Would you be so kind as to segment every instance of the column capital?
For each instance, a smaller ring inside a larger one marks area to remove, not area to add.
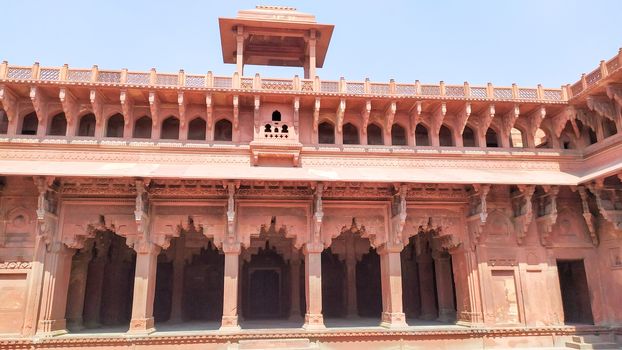
[[[226,254],[235,254],[239,255],[241,251],[241,243],[239,242],[232,242],[234,243],[227,242],[223,242],[222,245],[222,251]]]
[[[377,251],[379,255],[381,255],[391,253],[399,253],[403,250],[404,246],[402,243],[386,242],[377,248]]]
[[[303,249],[303,253],[306,255],[312,253],[321,253],[324,249],[324,245],[320,242],[316,242],[312,243],[305,243]]]
[[[160,253],[161,247],[152,242],[147,239],[141,238],[133,243],[132,247],[136,252],[138,254],[154,254],[156,255]]]

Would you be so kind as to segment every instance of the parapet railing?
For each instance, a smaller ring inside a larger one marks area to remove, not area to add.
[[[589,73],[581,75],[581,79],[569,87],[569,97],[574,97],[578,96],[587,90],[587,89],[596,84],[600,81],[606,78],[622,67],[622,48],[620,48],[617,55],[606,61],[601,59],[599,66]]]
[[[568,100],[568,85],[559,89],[543,88],[540,84],[535,88],[523,88],[514,84],[510,87],[497,87],[489,83],[485,86],[471,86],[466,82],[461,85],[447,85],[442,81],[438,84],[421,84],[418,80],[414,83],[397,83],[393,80],[387,83],[371,82],[367,79],[363,81],[347,81],[343,78],[336,81],[320,80],[319,76],[314,79],[300,79],[297,75],[292,79],[261,78],[258,73],[253,77],[244,77],[234,73],[232,77],[215,76],[210,72],[203,75],[187,74],[181,69],[178,74],[158,73],[154,68],[147,72],[133,72],[126,69],[118,70],[99,70],[97,66],[87,69],[74,69],[65,65],[61,67],[40,67],[38,62],[31,66],[12,66],[5,61],[0,64],[0,80],[55,82],[68,82],[80,84],[119,85],[123,86],[185,88],[209,88],[254,91],[320,93],[354,95],[395,96],[418,96],[448,98],[461,98],[563,102]]]

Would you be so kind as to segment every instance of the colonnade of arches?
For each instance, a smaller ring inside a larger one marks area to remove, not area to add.
[[[201,233],[190,229],[173,240],[169,248],[158,254],[153,315],[157,325],[190,322],[208,327],[218,328],[223,312],[224,274],[225,262],[224,255]],[[96,237],[73,256],[66,311],[66,317],[70,331],[115,328],[129,325],[132,307],[134,268],[136,253],[125,245],[125,238],[108,231],[97,233]],[[285,237],[279,232],[273,231],[251,238],[251,246],[242,250],[239,259],[238,313],[242,323],[274,319],[302,323],[306,308],[304,255],[293,246],[293,240]],[[322,312],[329,328],[331,323],[349,319],[369,319],[370,324],[377,324],[381,318],[382,306],[381,266],[379,253],[357,232],[345,231],[335,240],[335,244],[321,252],[322,296]],[[455,320],[455,302],[451,262],[441,275],[430,234],[422,233],[412,238],[401,254],[404,310],[411,323],[415,319],[451,322]],[[451,295],[450,303],[445,302],[436,295]],[[442,259],[450,261],[450,257],[446,252]]]
[[[155,125],[151,117],[146,115],[138,118],[134,121],[131,128],[126,128],[124,115],[120,113],[114,113],[104,120],[103,138],[125,138],[150,139],[154,130],[159,130],[159,139],[172,140],[182,139],[180,120],[175,116],[169,116],[163,119],[159,125]],[[97,126],[96,116],[92,113],[86,113],[78,118],[74,134],[70,136],[71,132],[68,128],[68,121],[64,112],[60,112],[49,118],[46,132],[47,136],[66,136],[95,137]],[[37,135],[40,127],[40,121],[35,111],[21,117],[16,133],[20,135]],[[201,117],[196,117],[188,122],[186,140],[207,140],[207,122]],[[233,126],[230,120],[223,118],[214,122],[213,135],[213,141],[233,141]],[[9,122],[5,112],[0,109],[0,134],[8,133]]]

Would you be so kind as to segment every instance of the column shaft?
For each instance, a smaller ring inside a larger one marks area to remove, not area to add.
[[[157,258],[160,248],[151,242],[141,242],[135,243],[136,257],[136,262],[132,308],[132,314],[128,333],[137,333],[141,334],[155,332],[153,312],[157,265]]]
[[[86,292],[86,286],[88,274],[88,269],[91,256],[90,252],[81,250],[72,262],[72,268],[70,278],[68,294],[68,301],[66,315],[68,327],[73,330],[79,330],[83,328],[83,316]]]
[[[438,256],[434,258],[434,262],[436,278],[437,296],[439,311],[438,320],[444,322],[449,322],[454,321],[456,312],[455,308],[453,287],[452,285],[451,262],[448,256]]]
[[[483,324],[482,304],[481,293],[479,285],[479,275],[475,253],[462,248],[460,251],[452,252],[452,261],[453,265],[456,294],[457,308],[457,323],[462,325],[475,326]]]
[[[223,313],[222,317],[221,330],[239,330],[240,328],[238,322],[238,299],[239,277],[239,257],[241,248],[239,243],[230,244],[228,243],[223,243],[223,250],[225,254],[224,281],[223,306]]]
[[[66,333],[66,324],[65,315],[67,300],[67,295],[71,265],[71,258],[74,251],[69,249],[60,242],[53,242],[51,249],[45,259],[43,287],[37,332],[40,335],[49,336]]]
[[[425,252],[417,257],[417,261],[421,302],[421,313],[420,318],[426,320],[432,320],[438,318],[438,313],[436,305],[436,301],[434,285],[434,276],[433,259],[429,253]]]
[[[290,320],[298,320],[301,318],[300,311],[300,263],[298,254],[293,254],[291,259],[290,270],[291,289],[290,312]]]
[[[321,254],[323,247],[321,243],[307,243],[304,248],[305,260],[305,293],[307,306],[307,310],[305,316],[305,323],[303,327],[307,329],[319,329],[324,328],[323,316],[322,315],[322,290],[321,267]]]
[[[400,256],[401,247],[390,247],[384,246],[379,249],[380,256],[381,270],[382,302],[383,308],[381,326],[390,328],[407,326],[404,313],[403,314],[402,295],[401,257]]]
[[[347,302],[347,317],[351,318],[354,317],[358,317],[357,297],[356,280],[356,258],[354,254],[348,254],[346,258],[346,274],[347,296],[346,298]]]
[[[172,297],[171,314],[169,320],[171,322],[182,322],[183,291],[185,268],[185,239],[183,235],[174,241],[175,247],[175,255],[173,263],[173,276]]]

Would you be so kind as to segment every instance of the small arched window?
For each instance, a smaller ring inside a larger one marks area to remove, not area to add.
[[[38,118],[35,112],[31,112],[23,118],[21,132],[20,134],[25,135],[35,135],[37,134],[38,124]]]
[[[124,136],[124,116],[119,113],[112,115],[107,121],[106,132],[106,137],[121,138]]]
[[[417,124],[417,125],[415,129],[415,142],[416,146],[430,146],[430,142],[429,137],[428,130],[425,126],[421,124]]]
[[[191,121],[188,125],[188,140],[206,140],[206,123],[204,119],[197,117]]]
[[[179,132],[180,124],[179,119],[171,115],[162,122],[160,138],[163,139],[179,139]]]
[[[453,138],[451,130],[447,127],[447,126],[443,125],[440,127],[439,134],[439,145],[443,147],[449,147],[454,146]]]
[[[3,109],[0,109],[0,134],[7,134],[8,130],[8,126],[9,122],[8,117],[6,113]]]
[[[64,136],[66,135],[67,125],[67,121],[65,115],[65,113],[60,113],[56,115],[51,119],[51,120],[49,129],[47,134],[51,136]]]
[[[488,128],[488,129],[485,136],[486,138],[486,147],[493,148],[499,147],[499,142],[497,134],[492,128]]]
[[[95,115],[92,113],[88,113],[81,117],[79,123],[77,136],[81,136],[92,137],[95,135],[96,119]]]
[[[277,110],[276,110],[272,112],[272,121],[281,121],[281,113]]]
[[[151,138],[152,124],[152,120],[149,116],[144,116],[135,121],[133,134],[133,138]]]
[[[359,133],[357,127],[350,123],[346,123],[348,124],[343,125],[343,144],[360,144],[359,135]]]
[[[222,119],[215,123],[214,132],[214,141],[232,141],[232,123],[226,119]]]
[[[510,132],[510,147],[517,148],[522,148],[524,147],[523,138],[523,134],[520,130],[516,128],[512,128]]]
[[[403,146],[407,145],[407,141],[406,132],[404,128],[400,125],[398,124],[393,124],[391,128],[391,144],[395,146]]]
[[[465,126],[465,127],[462,134],[463,146],[464,147],[476,147],[477,145],[475,134],[473,130],[469,126]]]
[[[323,122],[318,125],[318,143],[321,144],[334,144],[335,142],[335,136],[334,127],[331,123],[327,122]]]
[[[378,125],[374,124],[369,124],[367,127],[367,141],[368,145],[382,145],[384,144],[383,139],[383,135],[382,130]]]
[[[562,149],[575,149],[576,147],[575,143],[567,134],[563,134],[560,139],[560,142]]]

